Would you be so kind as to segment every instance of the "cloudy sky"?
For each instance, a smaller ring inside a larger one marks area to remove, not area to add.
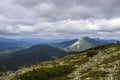
[[[0,37],[20,38],[32,37],[41,38],[77,38],[86,36],[102,38],[111,38],[120,39],[120,0],[0,0]]]

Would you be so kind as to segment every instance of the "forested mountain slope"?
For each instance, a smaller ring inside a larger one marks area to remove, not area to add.
[[[68,54],[67,53],[67,52],[64,51],[54,47],[47,45],[37,45],[33,46],[29,48],[25,49],[12,53],[13,54],[15,55],[7,59],[3,60],[0,61],[0,69],[1,71],[4,65],[6,68],[6,70],[15,70],[21,67],[21,66],[34,64],[40,62],[51,60],[57,57],[62,57]]]

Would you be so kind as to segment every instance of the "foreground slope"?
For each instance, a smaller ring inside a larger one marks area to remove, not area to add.
[[[114,43],[116,44],[104,45],[100,46],[83,51],[78,53],[67,56],[66,56],[63,58],[57,59],[53,61],[44,62],[40,64],[33,65],[29,67],[25,67],[16,71],[17,72],[9,72],[5,74],[3,74],[2,78],[1,76],[1,80],[119,80],[120,78],[120,43]]]

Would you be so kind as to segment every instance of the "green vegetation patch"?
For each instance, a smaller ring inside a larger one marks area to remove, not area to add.
[[[67,79],[67,75],[73,71],[74,69],[75,68],[71,65],[61,65],[57,66],[48,68],[43,68],[35,69],[31,71],[27,72],[23,74],[18,77],[17,76],[12,79],[13,80],[20,80],[18,79],[23,80],[57,80],[55,79],[63,80]]]
[[[118,56],[113,56],[110,58],[105,60],[100,64],[104,64],[111,63],[117,60],[120,60],[120,54],[116,55]]]
[[[93,57],[93,56],[98,54],[97,50],[91,50],[86,53],[87,57]]]
[[[5,72],[0,72],[0,76],[2,76],[4,73]]]
[[[82,79],[89,78],[87,77],[92,78],[96,80],[100,78],[101,77],[107,77],[107,75],[108,73],[104,71],[94,71],[96,72],[91,72],[86,75],[83,76]]]
[[[120,78],[120,71],[118,71],[116,75],[118,75],[116,76]]]

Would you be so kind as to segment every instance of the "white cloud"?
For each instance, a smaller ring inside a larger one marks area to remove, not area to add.
[[[30,33],[34,32],[35,28],[30,26],[20,25],[18,25],[18,30],[20,34],[21,32],[24,33]]]

